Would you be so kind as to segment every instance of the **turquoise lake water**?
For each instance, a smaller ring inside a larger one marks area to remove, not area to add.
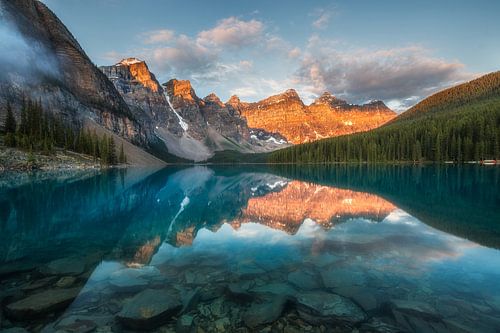
[[[500,168],[473,166],[289,166],[220,166],[171,167],[160,170],[132,169],[25,175],[0,173],[0,299],[2,307],[0,329],[24,328],[31,332],[114,332],[147,330],[163,332],[500,332]]]

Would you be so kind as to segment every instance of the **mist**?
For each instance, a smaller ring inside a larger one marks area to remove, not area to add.
[[[58,63],[54,55],[49,52],[40,42],[24,38],[15,25],[10,19],[0,3],[0,79],[18,82],[26,80],[32,83],[48,77],[54,78],[58,78],[60,74]]]

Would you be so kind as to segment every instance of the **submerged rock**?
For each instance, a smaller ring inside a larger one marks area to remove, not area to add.
[[[40,272],[45,275],[78,275],[83,273],[85,269],[85,262],[78,258],[63,258],[61,259],[55,260],[44,266],[40,268]]]
[[[350,300],[342,296],[321,291],[315,292],[307,292],[303,293],[297,297],[297,308],[301,317],[307,321],[314,324],[323,323],[340,322],[353,323],[357,323],[366,319],[367,317],[363,310]]]
[[[111,278],[108,283],[117,288],[130,291],[139,290],[148,285],[148,280],[144,279],[140,270],[126,268],[128,269],[123,269],[118,271],[111,274]]]
[[[117,313],[117,318],[125,327],[133,329],[151,329],[164,324],[176,313],[182,308],[182,304],[178,296],[162,290],[147,289],[131,298],[124,306],[121,312]]]
[[[257,287],[251,289],[251,292],[259,294],[268,294],[282,296],[286,296],[290,298],[294,298],[298,293],[298,291],[287,283],[271,283],[269,284],[265,284],[261,286]]]
[[[24,320],[63,309],[71,303],[74,298],[78,295],[80,288],[72,288],[70,289],[54,289],[35,294],[26,298],[10,304],[6,306],[6,311],[9,316],[15,319]]]
[[[181,333],[190,333],[192,329],[193,325],[193,320],[194,320],[193,316],[187,315],[183,315],[177,320],[176,327],[176,332]]]
[[[321,288],[321,284],[318,280],[317,276],[314,272],[308,271],[296,271],[288,274],[288,282],[297,287],[304,290],[310,290],[317,289]]]
[[[104,315],[96,314],[86,315],[70,314],[69,316],[58,319],[58,321],[46,327],[42,331],[42,333],[55,331],[60,332],[83,333],[91,332],[98,328],[104,327],[111,324],[114,320],[114,317],[111,315]]]
[[[277,320],[281,315],[284,309],[287,299],[284,297],[279,297],[279,296],[272,299],[267,300],[262,303],[254,303],[243,315],[243,320],[248,327],[253,328],[262,325],[271,323]]]
[[[75,277],[71,276],[65,276],[67,277],[63,277],[57,281],[56,286],[60,288],[67,288],[71,286],[75,283],[76,279]]]
[[[26,285],[21,288],[24,291],[31,291],[42,288],[52,283],[56,278],[57,277],[47,277],[45,278],[33,281]]]
[[[390,304],[394,317],[398,324],[407,329],[425,332],[439,331],[444,329],[444,325],[441,320],[441,316],[436,311],[433,307],[426,303],[417,301],[405,300],[392,300]]]
[[[392,310],[400,312],[407,314],[418,316],[423,318],[430,319],[439,320],[440,316],[433,307],[426,303],[418,301],[402,300],[391,300],[391,306]]]
[[[360,272],[355,272],[344,269],[333,269],[321,271],[321,274],[325,287],[330,288],[338,288],[352,286],[361,286],[366,284],[366,279],[364,275]]]
[[[0,330],[0,333],[30,333],[24,328],[18,327],[14,327],[12,328],[11,328]]]
[[[228,293],[232,296],[240,301],[247,301],[252,300],[253,296],[250,291],[250,289],[255,285],[254,281],[250,280],[240,280],[240,281],[228,284],[227,289]]]

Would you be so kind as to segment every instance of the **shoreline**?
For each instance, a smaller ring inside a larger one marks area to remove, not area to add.
[[[95,161],[93,157],[86,155],[60,149],[56,149],[54,153],[50,154],[43,154],[40,152],[30,152],[15,148],[0,146],[0,174],[5,172],[26,173],[41,171],[56,171],[91,170],[105,170],[113,168],[120,168],[127,167],[127,165],[106,166],[101,165],[99,161]]]

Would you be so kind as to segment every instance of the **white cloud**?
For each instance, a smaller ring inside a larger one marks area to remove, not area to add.
[[[232,95],[236,95],[241,98],[252,98],[258,95],[258,93],[255,89],[254,87],[239,87],[241,88],[236,88],[231,90],[230,93]]]
[[[312,26],[318,29],[325,29],[328,25],[329,24],[333,14],[330,10],[319,9],[321,10],[314,11],[316,12],[312,14],[317,18],[312,22]]]
[[[415,103],[422,97],[426,96],[435,91],[471,77],[469,73],[465,72],[464,65],[457,61],[448,61],[432,56],[430,51],[420,46],[414,46],[399,48],[374,50],[370,49],[353,49],[345,51],[339,49],[337,43],[314,36],[310,39],[307,50],[294,77],[294,82],[301,85],[309,93],[320,95],[325,90],[341,96],[351,101],[358,102],[375,99],[380,99],[389,101],[400,110]]]
[[[253,68],[253,61],[247,60],[241,60],[239,63],[240,68],[243,70],[249,70]]]
[[[301,54],[301,50],[297,47],[294,48],[288,52],[288,57],[291,58],[298,58]]]
[[[253,19],[248,21],[244,21],[234,17],[229,17],[218,22],[214,28],[202,31],[198,35],[197,41],[204,45],[226,46],[231,47],[240,47],[253,44],[261,38],[264,28],[264,24],[260,21]]]
[[[155,44],[166,43],[171,41],[174,39],[175,35],[174,31],[166,29],[159,29],[161,30],[157,30],[149,31],[144,33],[139,36],[145,45],[146,44]]]
[[[176,74],[187,74],[195,72],[207,72],[213,68],[218,59],[218,54],[212,50],[202,45],[185,35],[181,35],[175,38],[175,45],[155,48],[151,50],[151,60],[153,61],[153,65],[162,70],[167,70],[175,73]]]

